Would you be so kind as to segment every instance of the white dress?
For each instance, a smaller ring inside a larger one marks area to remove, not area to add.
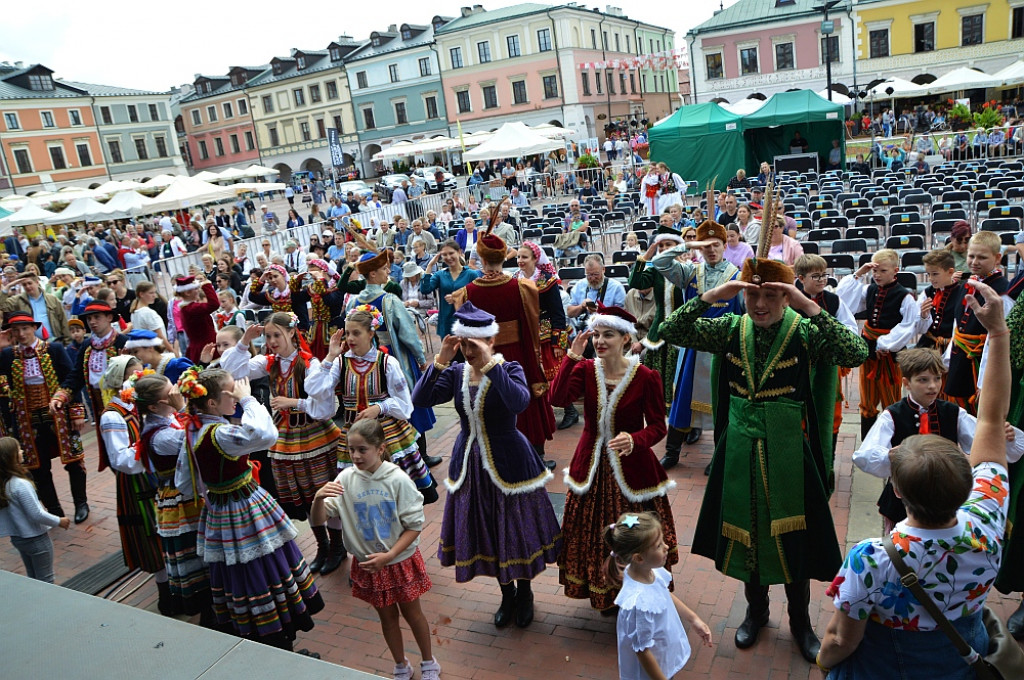
[[[623,585],[614,602],[620,609],[617,621],[619,680],[649,680],[648,676],[639,663],[638,653],[651,648],[664,677],[671,678],[682,669],[690,656],[691,650],[685,630],[668,587],[673,577],[665,568],[654,569],[655,581],[651,584],[640,583],[631,578],[628,566],[623,574]]]

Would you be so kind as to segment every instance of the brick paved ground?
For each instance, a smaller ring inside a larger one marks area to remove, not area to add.
[[[500,599],[495,581],[482,580],[456,585],[452,569],[442,569],[434,555],[439,533],[442,502],[426,507],[427,525],[420,541],[434,587],[421,601],[433,633],[436,655],[444,668],[444,677],[483,680],[550,677],[617,678],[614,620],[604,619],[581,602],[562,596],[555,569],[550,569],[535,580],[536,619],[528,629],[495,630],[491,621]],[[771,680],[820,678],[820,673],[800,658],[789,634],[782,587],[772,588],[771,623],[752,650],[738,651],[731,641],[746,607],[737,582],[720,576],[709,560],[688,554],[705,482],[703,470],[712,452],[708,433],[670,474],[679,486],[672,494],[673,511],[679,532],[681,563],[676,567],[677,593],[709,623],[716,641],[713,649],[702,648],[691,636],[695,654],[679,679],[712,677],[716,680]],[[392,662],[381,637],[373,609],[351,596],[347,584],[348,564],[318,582],[328,607],[316,617],[316,629],[301,636],[298,644],[320,653],[325,660],[389,677]],[[114,507],[113,475],[90,472],[95,466],[95,447],[89,434],[90,468],[89,491],[92,514],[87,522],[68,531],[53,530],[58,584],[109,554],[120,551]],[[857,540],[866,536],[847,536],[853,474],[851,458],[857,439],[856,412],[851,410],[839,440],[837,462],[838,482],[832,505],[840,542]],[[448,457],[458,426],[451,406],[438,409],[438,423],[431,437],[431,449]],[[569,462],[581,429],[579,425],[558,434],[547,450],[561,469]],[[812,615],[819,633],[823,632],[833,607],[824,595],[824,583],[812,583]],[[156,611],[156,589],[151,580],[125,599],[126,604]],[[25,573],[15,550],[6,541],[0,542],[0,568]],[[988,601],[1000,616],[1008,616],[1017,602],[993,592]],[[66,510],[72,508],[64,473],[57,474],[57,486]],[[309,558],[315,551],[311,535],[303,524],[299,545]],[[406,628],[406,647],[415,667],[420,655]],[[561,493],[565,488],[558,476],[548,490]],[[441,477],[445,468],[444,463],[436,470]],[[881,527],[869,521],[871,532]]]

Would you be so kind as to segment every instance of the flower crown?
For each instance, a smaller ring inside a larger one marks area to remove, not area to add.
[[[358,305],[351,309],[346,316],[347,318],[356,312],[365,312],[371,316],[371,330],[375,331],[384,323],[384,318],[379,309],[372,305],[368,304],[361,304],[363,305]]]
[[[125,403],[133,403],[136,397],[135,390],[135,384],[139,379],[148,375],[153,375],[157,372],[152,369],[144,369],[133,372],[131,376],[123,383],[122,389],[117,396]]]
[[[203,368],[197,365],[193,365],[186,369],[179,378],[177,386],[182,395],[189,399],[195,399],[203,397],[208,394],[207,388],[199,382],[198,377]]]

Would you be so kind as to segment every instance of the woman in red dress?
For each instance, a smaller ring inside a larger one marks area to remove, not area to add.
[[[625,356],[635,334],[635,318],[621,308],[599,305],[598,313],[590,319],[590,330],[577,335],[551,385],[550,401],[557,407],[584,398],[584,430],[564,479],[571,493],[567,494],[563,523],[563,549],[558,561],[559,577],[568,598],[589,599],[593,608],[612,615],[618,588],[606,582],[601,569],[607,554],[601,539],[603,529],[624,513],[655,512],[660,516],[665,543],[670,548],[666,567],[678,562],[677,539],[667,491],[674,487],[651,448],[666,435],[664,394],[659,374],[640,364],[636,356]],[[597,359],[585,360],[581,355],[592,338]]]

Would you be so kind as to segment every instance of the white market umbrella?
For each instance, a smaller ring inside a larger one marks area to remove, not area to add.
[[[248,192],[258,192],[283,191],[286,187],[286,183],[250,182],[248,183],[237,183],[229,185],[223,188],[229,189],[236,194]]]
[[[1002,86],[1012,86],[1024,83],[1024,58],[1011,64],[994,74],[993,77],[1000,80]]]
[[[54,217],[55,214],[40,207],[33,202],[29,202],[22,208],[4,220],[7,225],[14,227],[45,224],[48,219]]]
[[[836,104],[845,105],[852,103],[853,99],[834,90],[831,93],[831,101]],[[824,99],[829,100],[829,91],[827,88],[817,92],[817,94]]]
[[[164,189],[169,186],[174,182],[179,179],[179,176],[166,174],[162,174],[154,177],[142,184],[140,188],[144,190],[153,190]]]
[[[151,213],[190,207],[197,205],[216,202],[233,198],[236,192],[230,187],[223,187],[189,177],[177,177],[163,192],[156,196],[147,208]]]
[[[245,169],[230,167],[216,174],[216,179],[220,181],[232,181],[244,178],[250,176]]]
[[[535,132],[549,138],[563,138],[575,136],[576,132],[570,129],[556,126],[549,123],[545,123],[540,125],[534,126],[530,129]]]
[[[978,88],[998,87],[1001,83],[1001,79],[976,70],[965,67],[960,67],[938,78],[933,82],[922,87],[920,92],[930,94],[936,94],[961,91]]]
[[[464,155],[464,159],[470,162],[498,158],[521,157],[563,148],[562,141],[549,139],[533,131],[521,122],[517,122],[506,123],[494,133],[492,137]]]
[[[196,179],[207,182],[212,182],[220,179],[219,174],[206,170],[202,171],[192,176]]]
[[[136,189],[142,187],[142,183],[129,180],[111,180],[102,184],[94,190],[99,196],[104,194],[108,195],[127,190]]]
[[[0,207],[13,212],[25,206],[25,204],[30,202],[29,197],[22,195],[12,195],[0,199]]]
[[[272,175],[280,175],[280,171],[257,164],[253,164],[245,169],[243,177],[262,177]]]
[[[379,161],[403,158],[414,154],[415,143],[406,140],[402,140],[375,154],[370,159],[374,161]]]
[[[150,211],[148,207],[154,200],[133,190],[117,192],[104,206],[108,210],[110,219],[122,219],[140,214],[148,214]]]
[[[718,103],[720,107],[734,114],[742,116],[748,115],[757,111],[764,105],[766,100],[762,100],[754,98],[746,98],[734,103]]]
[[[881,99],[910,96],[916,94],[924,94],[923,88],[915,83],[896,77],[892,77],[876,85],[868,91],[868,95],[873,98]],[[894,91],[890,94],[885,91],[890,87]]]
[[[93,221],[108,218],[109,211],[106,206],[89,197],[81,197],[73,200],[63,211],[45,220],[45,224],[51,225]]]

